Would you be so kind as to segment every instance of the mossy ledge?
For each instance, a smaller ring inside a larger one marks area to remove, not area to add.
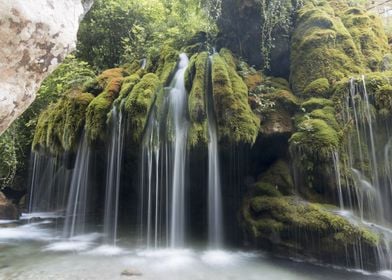
[[[309,1],[299,11],[297,25],[293,34],[291,52],[291,75],[290,77],[292,88],[295,94],[301,95],[310,84],[319,79],[327,79],[330,85],[354,73],[360,74],[366,72],[362,58],[352,37],[340,18],[336,16],[334,11],[327,1],[320,1],[316,3]],[[308,88],[307,93],[311,90]]]
[[[282,253],[295,256],[299,254],[306,257],[315,258],[326,261],[330,263],[338,263],[343,260],[348,260],[353,261],[355,247],[360,245],[366,254],[375,254],[377,246],[379,242],[379,236],[366,228],[352,224],[343,217],[335,214],[322,205],[306,202],[295,196],[282,196],[272,185],[264,184],[263,196],[247,197],[244,201],[242,212],[243,221],[245,229],[252,241],[265,249],[269,249],[277,253]],[[376,265],[369,260],[369,263],[364,264],[369,269],[374,269]]]
[[[106,139],[108,130],[107,127],[107,116],[110,111],[114,101],[118,97],[122,84],[124,71],[123,73],[122,68],[117,68],[105,71],[99,76],[97,80],[100,81],[99,85],[106,85],[104,91],[97,96],[91,103],[87,108],[86,117],[86,132],[90,145],[97,142],[104,142]]]
[[[89,93],[83,93],[76,90],[67,94],[57,102],[51,105],[44,111],[40,115],[36,129],[32,145],[32,149],[36,151],[42,151],[54,155],[60,155],[66,151],[76,152],[78,141],[85,124],[85,114],[88,106],[95,97]]]
[[[225,143],[234,144],[238,143],[253,144],[257,137],[260,125],[260,121],[250,108],[248,101],[248,89],[241,77],[237,74],[235,61],[231,53],[226,49],[222,49],[219,54],[215,54],[212,59],[212,77],[213,93],[219,131],[220,142]]]
[[[189,116],[191,123],[188,139],[190,146],[193,147],[199,145],[207,145],[208,141],[207,120],[207,116],[205,100],[205,93],[207,89],[208,77],[208,62],[209,56],[207,52],[201,52],[203,53],[192,55],[189,65],[186,71],[185,78],[186,86],[189,93],[188,102]]]
[[[162,93],[162,85],[161,81],[158,76],[152,73],[148,73],[134,86],[130,94],[124,100],[124,112],[126,113],[128,120],[128,131],[131,132],[131,138],[130,140],[134,143],[140,143],[147,121],[149,113],[156,99],[158,93]]]

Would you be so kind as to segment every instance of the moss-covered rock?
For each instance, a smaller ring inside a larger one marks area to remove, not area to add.
[[[220,140],[227,143],[254,143],[258,133],[260,123],[258,118],[254,115],[248,103],[248,88],[236,71],[236,65],[231,53],[227,50],[223,49],[220,53],[213,56],[212,60],[212,79],[213,93],[219,131]]]
[[[360,53],[351,35],[346,28],[339,17],[337,17],[333,8],[325,1],[314,2],[309,1],[299,10],[297,25],[293,34],[291,53],[291,82],[294,93],[298,94],[302,94],[307,86],[319,79],[326,78],[331,85],[345,77],[349,76],[353,73],[364,73],[366,70]]]
[[[208,68],[208,62],[209,56],[207,52],[204,52],[199,54],[194,55],[191,59],[185,75],[186,85],[189,95],[188,101],[189,115],[191,123],[188,136],[188,140],[191,147],[198,145],[206,145],[208,142],[207,113],[205,101],[206,99],[206,93],[208,90],[209,73]]]
[[[322,98],[311,98],[303,103],[302,102],[302,107],[306,112],[310,112],[317,109],[321,109],[325,107],[333,107],[334,105],[333,101],[328,99]]]
[[[385,54],[389,51],[388,40],[385,34],[381,19],[374,14],[369,13],[360,8],[351,8],[346,10],[342,16],[342,20],[345,26],[348,30],[353,38],[357,48],[362,55],[367,67],[373,71],[380,70],[381,63]]]
[[[49,106],[40,116],[36,129],[32,146],[33,150],[42,150],[54,155],[59,155],[66,151],[76,151],[78,141],[85,124],[85,116],[87,108],[92,101],[94,97],[91,93],[82,93],[78,91],[73,91],[66,95],[56,103]]]
[[[333,192],[336,187],[336,182],[332,179],[335,175],[333,165],[334,155],[340,150],[343,134],[342,129],[336,118],[336,114],[333,102],[327,99],[319,99],[313,98],[303,104],[305,114],[297,116],[296,120],[297,124],[297,130],[291,137],[289,141],[290,145],[290,151],[293,161],[293,165],[298,175],[300,187],[299,191],[308,199],[315,200],[319,200],[318,194],[324,197],[323,201],[332,200]]]
[[[140,82],[141,78],[145,75],[144,71],[139,71],[129,76],[124,78],[122,82],[121,90],[118,97],[115,102],[115,103],[119,103],[123,100],[127,98],[132,91],[135,86],[136,85]]]
[[[174,72],[179,59],[179,52],[172,48],[168,46],[166,46],[161,50],[159,59],[157,64],[158,66],[156,72],[156,74],[164,85],[168,85],[168,83],[170,83],[172,76],[173,72]]]
[[[118,78],[127,75],[127,72],[123,69],[125,68],[112,68],[114,69],[109,69],[101,73],[96,79],[90,80],[86,83],[83,85],[82,90],[84,92],[88,92],[93,94],[97,96],[104,91],[104,90],[108,85],[112,79]]]
[[[272,196],[258,196],[246,200],[243,210],[243,215],[248,232],[252,234],[254,238],[266,239],[275,242],[274,234],[279,234],[282,243],[293,243],[299,248],[310,251],[312,250],[311,246],[308,247],[306,237],[307,234],[319,237],[324,246],[333,246],[330,248],[326,247],[324,253],[330,253],[336,250],[336,253],[345,255],[345,248],[358,242],[363,243],[373,248],[377,246],[379,239],[378,235],[365,228],[352,224],[346,219],[327,210],[321,205],[309,203],[305,202],[294,196],[280,196],[275,194]],[[299,236],[295,233],[301,233]]]
[[[392,115],[391,99],[392,71],[386,71],[384,72],[374,72],[368,73],[364,76],[358,76],[351,79],[344,79],[340,82],[335,85],[333,91],[333,101],[336,107],[340,113],[344,109],[345,99],[350,89],[350,84],[353,83],[353,86],[361,89],[362,91],[365,84],[366,90],[371,104],[371,108],[382,117],[388,117]]]
[[[375,104],[381,114],[385,116],[390,116],[392,113],[392,85],[384,85],[378,89],[375,95]]]
[[[131,141],[134,143],[140,143],[144,129],[145,128],[150,110],[156,99],[157,94],[159,93],[162,88],[162,84],[158,76],[152,73],[149,73],[144,76],[133,88],[131,92],[125,100],[124,107],[124,112],[126,113],[128,120],[128,129],[131,133]]]
[[[309,119],[302,122],[298,125],[298,131],[291,137],[290,142],[291,146],[294,147],[303,153],[311,157],[315,157],[320,161],[328,159],[332,157],[332,152],[338,150],[339,146],[339,136],[338,132],[329,125],[322,119]]]
[[[304,90],[304,96],[307,97],[328,97],[330,89],[330,85],[328,80],[325,78],[320,78],[310,83]]]
[[[87,108],[86,119],[86,132],[89,143],[94,143],[98,141],[105,141],[108,132],[107,125],[108,113],[109,113],[114,102],[117,98],[121,89],[123,79],[122,74],[123,72],[118,71],[114,72],[117,75],[111,75],[109,79],[105,77],[108,70],[103,73],[104,76],[97,78],[103,81],[105,78],[105,83],[101,83],[106,85],[104,91],[95,98]]]
[[[276,162],[272,164],[270,168],[265,172],[260,175],[258,179],[258,183],[255,185],[269,184],[275,188],[278,192],[285,195],[292,194],[294,191],[294,184],[289,165],[285,161],[281,160],[277,160]]]
[[[392,53],[388,53],[390,54],[386,54],[383,59],[381,63],[381,71],[392,71]]]

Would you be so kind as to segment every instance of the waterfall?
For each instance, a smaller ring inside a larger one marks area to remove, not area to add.
[[[391,247],[392,243],[392,219],[390,203],[392,199],[392,187],[391,180],[392,176],[391,163],[391,150],[392,136],[389,132],[388,123],[385,128],[381,126],[382,122],[378,119],[374,108],[372,104],[372,98],[368,93],[364,76],[358,81],[351,79],[349,89],[345,98],[345,106],[343,114],[343,121],[347,124],[352,124],[353,129],[347,137],[347,140],[344,148],[348,155],[348,159],[344,162],[344,166],[340,167],[342,171],[351,172],[353,187],[347,187],[343,198],[339,192],[342,207],[349,209],[353,209],[354,220],[361,223],[365,226],[370,227],[376,232],[380,233],[381,239],[378,251],[378,263],[380,269],[392,269],[391,259],[392,255]],[[362,257],[358,248],[357,266],[362,268]],[[347,178],[346,186],[352,185]],[[337,157],[335,161],[340,161]]]
[[[209,143],[208,144],[208,238],[210,247],[221,247],[223,242],[222,238],[223,234],[222,208],[221,181],[220,174],[219,151],[218,146],[217,123],[215,114],[212,87],[209,82],[208,88],[206,92],[208,128]],[[208,63],[210,71],[212,61],[212,57],[210,57]]]
[[[171,247],[180,247],[184,245],[185,239],[185,178],[186,156],[188,122],[186,118],[187,110],[187,93],[185,86],[184,75],[189,62],[188,58],[185,54],[181,54],[178,70],[171,84],[170,101],[174,126],[174,145],[173,156],[174,160],[173,165],[172,201],[171,218],[171,236],[170,243]]]
[[[30,185],[28,205],[28,213],[41,212],[63,211],[66,206],[66,198],[68,190],[68,185],[70,176],[70,172],[65,167],[61,165],[61,161],[55,157],[45,155],[34,151],[32,154],[30,161]]]
[[[188,58],[185,54],[181,54],[176,73],[168,88],[165,89],[164,95],[158,97],[149,115],[148,123],[146,127],[142,143],[140,195],[141,203],[140,207],[141,229],[142,236],[146,236],[146,244],[148,248],[156,248],[160,246],[181,247],[185,244],[186,210],[185,200],[186,188],[187,142],[188,129],[187,110],[187,92],[185,88],[184,75],[189,62]]]
[[[63,233],[64,237],[71,238],[78,234],[83,234],[85,230],[86,217],[87,211],[89,188],[89,178],[90,158],[91,152],[87,142],[87,139],[83,133],[82,142],[78,149],[74,168],[71,181],[65,220]]]
[[[333,160],[334,168],[336,179],[336,184],[338,189],[338,193],[339,203],[341,210],[344,210],[344,206],[343,195],[341,178],[340,165],[340,160],[339,153],[336,151],[334,151],[332,156]]]
[[[119,106],[115,105],[111,113],[111,118],[110,122],[111,126],[110,142],[108,148],[107,162],[106,179],[105,211],[104,214],[104,227],[105,243],[111,244],[115,246],[117,241],[118,219],[118,209],[121,175],[122,155],[124,135],[123,118],[122,108],[123,104],[122,102]]]
[[[146,69],[147,63],[147,58],[143,58],[140,62],[140,65],[141,69],[144,69],[142,70]]]

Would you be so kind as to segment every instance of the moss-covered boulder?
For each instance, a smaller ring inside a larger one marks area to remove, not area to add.
[[[268,192],[272,190],[275,195],[280,194],[288,195],[294,193],[294,184],[290,168],[287,162],[279,159],[270,166],[268,170],[262,173],[258,178],[258,183],[255,184],[254,188]],[[269,186],[273,188],[265,188],[269,185]]]
[[[297,24],[293,34],[291,52],[291,82],[294,93],[298,94],[302,94],[311,83],[322,78],[327,79],[329,83],[333,84],[345,77],[349,76],[353,73],[364,73],[366,70],[364,66],[363,59],[350,33],[344,25],[341,19],[336,15],[335,11],[327,1],[321,1],[317,2],[309,1],[299,10]]]
[[[208,89],[209,73],[208,65],[209,61],[209,56],[207,52],[202,52],[191,57],[190,62],[185,75],[186,86],[189,93],[188,101],[189,115],[191,125],[189,129],[188,140],[191,147],[198,145],[206,145],[208,142],[207,115],[206,103],[205,102]]]
[[[156,99],[158,93],[161,93],[162,85],[161,81],[158,76],[152,73],[149,73],[144,76],[133,88],[125,100],[124,107],[124,111],[128,119],[128,130],[131,134],[131,138],[130,140],[134,143],[140,143],[143,133],[145,127],[147,122],[149,113]]]
[[[221,141],[227,143],[247,143],[252,144],[255,142],[259,129],[260,122],[256,115],[252,111],[248,102],[248,88],[236,71],[236,64],[232,55],[227,49],[222,49],[220,53],[213,56],[212,61],[212,80],[213,94],[219,131],[219,136]]]
[[[303,153],[317,158],[321,161],[332,157],[332,152],[337,150],[339,147],[339,135],[337,131],[332,127],[324,120],[316,118],[317,119],[311,119],[305,120],[298,125],[298,131],[291,137],[290,141],[291,145]]]
[[[327,78],[320,78],[310,83],[304,90],[303,95],[306,97],[328,97],[328,96],[330,92],[330,84]]]
[[[389,50],[388,40],[383,27],[381,19],[377,16],[366,11],[360,8],[349,8],[343,13],[342,18],[343,23],[350,33],[355,43],[358,50],[362,55],[364,61],[367,67],[373,71],[380,70],[381,64],[384,56]]]
[[[251,240],[263,248],[287,255],[300,255],[314,258],[331,263],[338,263],[343,260],[350,260],[354,264],[355,252],[359,245],[367,254],[375,254],[375,250],[379,242],[379,236],[368,228],[357,225],[351,223],[343,217],[335,214],[322,205],[309,203],[294,196],[284,196],[272,190],[266,191],[267,187],[264,186],[264,195],[249,197],[244,200],[242,215],[244,226]],[[374,263],[369,262],[364,264],[365,267],[374,269]]]
[[[288,256],[301,256],[338,264],[342,262],[353,265],[355,264],[355,251],[360,247],[365,254],[372,256],[363,263],[363,267],[367,269],[376,269],[376,249],[380,241],[379,235],[367,227],[352,223],[347,219],[332,212],[331,207],[307,202],[295,196],[283,196],[271,186],[265,184],[257,186],[258,192],[256,196],[247,197],[244,201],[242,211],[243,225],[251,241],[258,246],[276,253]]]
[[[91,103],[87,109],[86,118],[86,132],[89,143],[94,143],[98,141],[105,141],[108,132],[107,125],[108,113],[109,113],[114,102],[118,96],[120,92],[123,80],[124,73],[121,68],[118,68],[104,71],[97,79],[100,86],[104,87],[103,92],[98,95]]]
[[[56,103],[49,106],[46,110],[42,112],[39,118],[34,137],[32,146],[33,150],[42,150],[54,155],[59,155],[66,151],[71,151],[75,152],[77,147],[78,141],[85,124],[85,115],[88,107],[94,97],[91,93],[84,93],[77,91],[72,91],[66,95]]]
[[[328,99],[322,98],[311,98],[303,102],[301,106],[305,112],[310,112],[317,109],[321,109],[325,107],[330,107],[334,106],[334,105],[333,101]]]
[[[343,133],[343,129],[336,119],[337,115],[332,101],[327,99],[313,98],[303,104],[303,112],[306,114],[297,115],[296,120],[297,126],[297,130],[291,137],[289,141],[290,146],[289,148],[295,171],[298,175],[298,191],[306,198],[312,200],[318,200],[322,198],[322,201],[334,202],[334,196],[336,188],[334,161],[341,148]],[[316,197],[316,195],[321,195],[321,197]]]

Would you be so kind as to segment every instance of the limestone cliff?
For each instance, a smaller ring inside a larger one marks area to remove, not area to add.
[[[92,0],[85,1],[77,0],[56,1],[52,0],[6,0],[0,2],[0,134],[30,105],[35,98],[35,94],[44,78],[61,62],[68,53],[74,49],[80,20],[91,6]]]

